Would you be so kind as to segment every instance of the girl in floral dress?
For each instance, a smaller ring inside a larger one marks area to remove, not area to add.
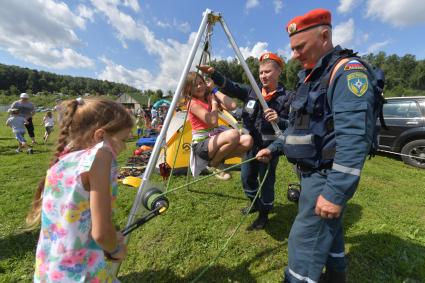
[[[121,105],[107,99],[79,99],[64,102],[65,109],[54,160],[47,172],[46,178],[40,184],[34,198],[32,208],[27,218],[27,223],[34,228],[41,218],[41,229],[36,254],[34,282],[120,282],[109,273],[109,269],[106,257],[120,262],[126,254],[126,248],[122,235],[117,232],[112,221],[112,211],[117,193],[117,168],[116,157],[125,147],[125,143],[133,126],[133,119]]]

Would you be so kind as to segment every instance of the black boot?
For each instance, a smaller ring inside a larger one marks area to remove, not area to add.
[[[344,272],[339,272],[331,270],[329,270],[328,273],[328,283],[346,283],[346,273]]]
[[[322,274],[320,278],[319,283],[346,283],[346,274],[345,272],[341,272],[335,271],[331,269],[327,269],[325,273]]]
[[[247,229],[249,231],[265,229],[266,226],[268,222],[268,212],[264,212],[260,211],[258,216],[254,221]]]

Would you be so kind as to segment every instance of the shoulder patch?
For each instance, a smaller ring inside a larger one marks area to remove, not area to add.
[[[347,81],[349,90],[355,95],[359,97],[363,96],[366,92],[368,88],[368,79],[367,75],[361,72],[353,72],[355,73],[348,74],[347,77]]]
[[[359,61],[355,60],[351,60],[344,66],[344,70],[346,71],[355,70],[366,70],[366,67],[362,65]]]

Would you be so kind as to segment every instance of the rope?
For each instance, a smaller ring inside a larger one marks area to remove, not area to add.
[[[162,196],[167,194],[178,190],[190,185],[204,180],[218,174],[222,172],[222,171],[225,172],[241,165],[252,161],[256,159],[255,157],[248,159],[238,164],[233,165],[226,168],[218,172],[215,172],[209,175],[196,179],[193,181],[177,187],[160,194]]]
[[[383,152],[397,155],[411,157],[409,158],[418,159],[425,160],[425,157],[421,157],[417,156],[409,155],[395,152],[382,150],[378,149],[379,152]]]
[[[184,121],[181,134],[179,140],[177,148],[171,168],[170,176],[167,183],[166,188],[165,190],[168,191],[173,174],[174,169],[176,162],[182,139],[183,139],[184,131],[186,126],[188,114],[189,114],[192,98],[192,96],[190,96],[186,113],[184,119]],[[206,34],[205,42],[203,50],[201,53],[200,59],[198,65],[201,65],[202,62],[204,57],[205,49],[209,47],[208,46],[210,39],[210,34]],[[195,86],[194,82],[192,82],[191,89],[191,91],[193,91]],[[187,181],[189,178],[189,173],[187,173]],[[164,155],[166,150],[164,148]],[[165,147],[166,145],[166,139],[165,141]],[[189,170],[189,165],[188,167],[188,172]],[[200,72],[198,69],[198,73]]]
[[[187,117],[189,112],[189,108],[186,112],[184,120],[182,129],[178,143],[177,148],[171,168],[170,176],[167,183],[166,187],[166,191],[168,191],[169,186],[173,175],[173,173],[175,166],[179,150],[180,150],[181,142],[183,138],[184,132],[186,125]],[[191,99],[190,97],[189,103],[189,107],[190,107]],[[166,149],[164,149],[164,154],[166,151]],[[166,142],[165,140],[165,144],[166,146]],[[188,167],[189,169],[189,166]]]
[[[248,214],[247,214],[243,216],[241,220],[233,232],[226,241],[225,243],[219,252],[210,262],[204,269],[195,279],[191,281],[191,283],[195,283],[196,282],[204,275],[206,271],[208,271],[211,267],[216,261],[223,253],[227,247],[230,241],[234,236],[239,229],[242,224],[248,216]],[[258,190],[249,208],[249,210],[251,210],[256,200],[259,196],[262,189],[264,183],[267,177],[269,170],[270,164],[268,164],[268,166],[264,176],[262,180]]]

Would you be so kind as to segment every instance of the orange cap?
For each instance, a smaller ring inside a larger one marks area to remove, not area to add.
[[[262,62],[264,60],[269,59],[274,61],[278,63],[281,68],[283,68],[284,64],[283,60],[277,55],[271,52],[265,52],[267,53],[263,53],[259,58],[259,62]]]
[[[287,32],[288,32],[290,37],[295,34],[318,26],[325,25],[331,26],[331,14],[329,10],[323,9],[317,9],[310,11],[304,15],[296,17],[289,21],[286,27]]]

